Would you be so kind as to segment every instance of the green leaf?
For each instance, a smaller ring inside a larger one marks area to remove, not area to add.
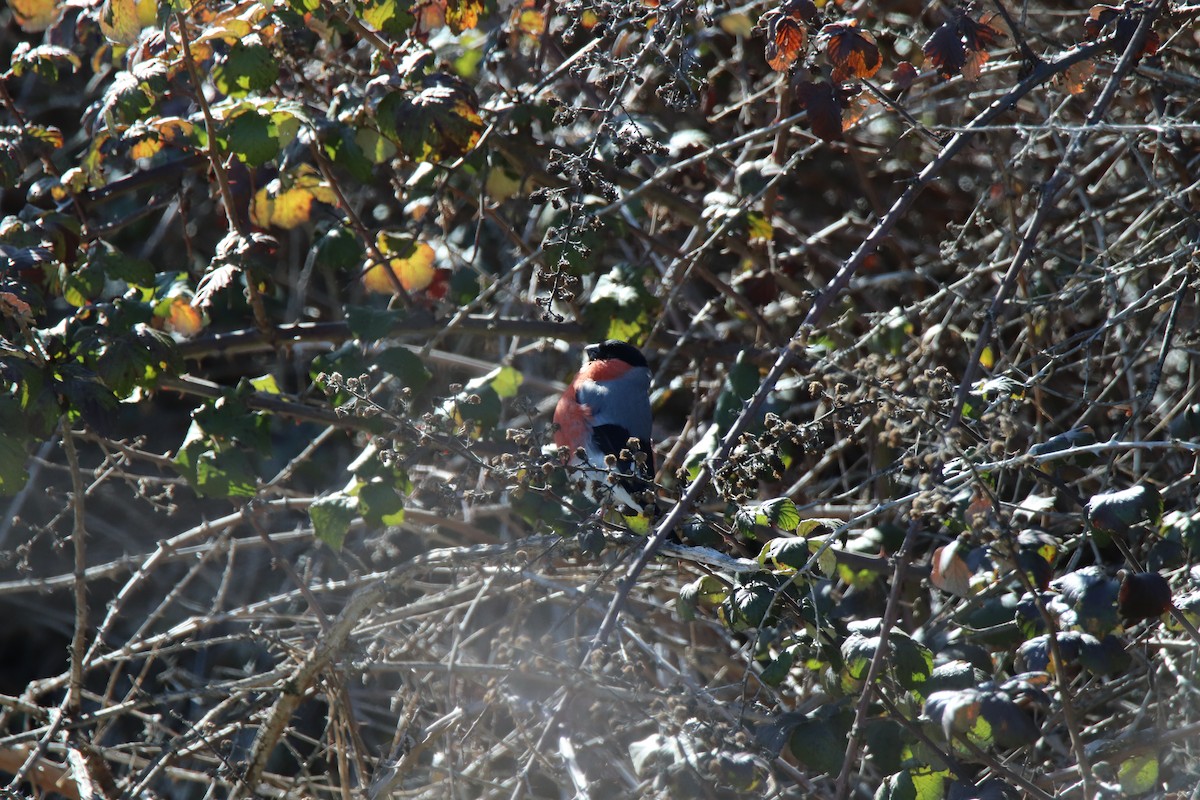
[[[781,537],[768,541],[762,548],[757,560],[763,566],[773,570],[790,573],[794,572],[806,564],[811,554],[808,540],[803,537]]]
[[[277,127],[270,118],[259,113],[253,109],[248,109],[227,120],[218,135],[218,140],[222,148],[232,153],[241,161],[252,167],[258,167],[277,156],[280,146]]]
[[[364,341],[372,341],[386,337],[393,328],[405,319],[406,315],[402,309],[385,309],[366,306],[347,305],[346,310],[347,323],[352,335]],[[348,374],[359,374],[357,371]]]
[[[787,678],[795,661],[795,654],[793,648],[786,648],[775,658],[770,661],[761,671],[760,678],[766,684],[772,686],[778,686]]]
[[[338,271],[358,268],[362,263],[364,250],[361,240],[349,227],[340,226],[329,229],[316,243],[315,263],[317,267]],[[348,311],[360,308],[355,306],[349,306]],[[379,336],[363,338],[380,338]]]
[[[26,441],[19,436],[7,434],[0,437],[0,496],[12,496],[23,488],[28,478],[27,466],[28,456],[26,449]]]
[[[726,377],[722,391],[718,398],[716,406],[715,421],[721,432],[727,431],[740,414],[746,401],[754,395],[760,383],[760,372],[758,367],[750,361],[746,351],[741,351]]]
[[[337,493],[316,500],[310,505],[309,513],[316,537],[335,551],[340,550],[352,522],[358,515],[358,499],[341,493]]]
[[[399,379],[402,386],[409,389],[415,394],[425,387],[432,378],[432,374],[426,367],[418,355],[407,348],[401,347],[392,347],[382,351],[375,357],[374,362],[380,368]]]
[[[98,241],[88,254],[88,267],[96,270],[106,278],[112,280],[121,280],[134,285],[143,286],[151,285],[154,280],[154,265],[149,261],[129,256],[106,242]]]
[[[404,496],[393,486],[382,480],[374,480],[359,485],[356,491],[359,502],[359,510],[364,520],[371,526],[392,526],[402,524],[404,520]]]
[[[794,531],[801,522],[800,514],[794,502],[788,498],[776,498],[767,501],[747,505],[738,509],[735,515],[735,523],[741,533],[753,538],[754,526],[768,526],[787,531]]]
[[[587,304],[583,306],[583,322],[594,340],[618,339],[625,341],[638,341],[646,334],[657,315],[658,303],[657,298],[645,288],[644,271],[636,270],[625,263],[615,267],[598,279]]]
[[[726,624],[735,631],[743,631],[757,629],[765,623],[772,609],[776,592],[775,588],[757,580],[735,586],[721,605],[721,610]]]
[[[821,707],[793,728],[788,741],[789,750],[798,761],[814,773],[823,773],[830,776],[838,775],[845,759],[847,738],[853,723],[854,715],[852,709],[831,704]]]
[[[13,75],[20,76],[29,72],[51,81],[58,80],[60,67],[69,66],[72,73],[82,67],[79,57],[64,47],[53,45],[43,45],[32,48],[28,42],[21,42],[13,50],[10,65]]]
[[[212,73],[213,82],[223,94],[236,97],[244,96],[252,92],[264,92],[275,84],[279,76],[279,65],[269,49],[261,44],[244,40],[236,43],[231,47],[226,57],[215,66]]]
[[[257,468],[246,451],[242,449],[219,444],[207,435],[198,423],[193,422],[174,461],[175,467],[199,496],[220,498],[231,497],[253,497],[257,489]]]
[[[1140,484],[1124,490],[1098,494],[1091,497],[1087,504],[1088,521],[1095,530],[1111,534],[1122,534],[1141,522],[1146,522],[1155,527],[1161,522],[1163,508],[1163,500],[1156,487]]]
[[[407,32],[414,22],[414,16],[409,12],[407,3],[402,5],[396,0],[366,0],[357,5],[356,12],[358,16],[374,28],[387,34],[392,37],[405,38]]]
[[[1118,778],[1120,783],[1122,792],[1127,795],[1141,795],[1152,791],[1158,786],[1159,772],[1159,761],[1154,753],[1136,755],[1124,760],[1117,769]]]

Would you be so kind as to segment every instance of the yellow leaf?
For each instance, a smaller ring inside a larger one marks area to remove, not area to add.
[[[257,378],[250,379],[250,384],[257,390],[264,393],[278,395],[281,391],[274,375],[268,374]]]
[[[260,227],[277,227],[290,230],[310,221],[313,200],[332,205],[336,203],[336,197],[331,187],[308,165],[304,165],[294,174],[281,176],[269,182],[254,195],[251,210],[252,221]]]
[[[523,381],[523,375],[517,370],[510,366],[504,366],[495,372],[491,384],[492,388],[501,399],[512,397],[516,395],[519,388]]]
[[[773,237],[773,228],[770,222],[762,214],[756,213],[749,213],[747,217],[750,240],[770,241]]]
[[[445,12],[445,21],[454,33],[460,33],[465,30],[477,27],[479,18],[483,10],[483,3],[479,0],[447,0]]]
[[[994,352],[990,346],[986,346],[981,352],[979,362],[985,369],[990,369],[994,366],[995,358]]]
[[[105,0],[101,10],[100,19],[101,31],[108,40],[116,44],[125,45],[130,45],[136,42],[142,29],[142,25],[138,12],[136,0]]]
[[[9,0],[9,5],[18,24],[24,31],[34,33],[43,31],[50,27],[57,19],[60,12],[61,0]]]
[[[233,18],[224,20],[221,24],[208,28],[196,41],[205,42],[220,39],[230,44],[236,43],[251,33],[253,29],[249,22],[242,19]]]
[[[380,293],[394,293],[394,285],[387,272],[389,268],[404,290],[411,292],[423,290],[431,284],[436,274],[434,266],[435,254],[431,246],[403,235],[381,232],[377,238],[379,251],[389,258],[387,266],[368,263],[362,277],[363,285],[370,291]]]

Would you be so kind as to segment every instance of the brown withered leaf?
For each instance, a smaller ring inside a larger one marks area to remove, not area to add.
[[[798,84],[795,88],[796,104],[807,111],[809,127],[815,135],[826,141],[838,141],[842,139],[843,126],[842,119],[843,107],[832,85],[826,82],[817,83],[805,81]]]
[[[882,57],[874,38],[871,34],[858,28],[855,20],[847,23],[835,23],[827,25],[821,30],[820,38],[825,42],[825,54],[833,67],[832,78],[835,83],[840,83],[850,80],[872,78],[882,66]]]

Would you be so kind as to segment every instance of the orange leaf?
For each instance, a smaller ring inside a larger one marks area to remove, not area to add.
[[[768,31],[768,40],[765,53],[768,63],[774,71],[786,72],[803,52],[808,34],[802,24],[789,17],[779,17],[770,24]]]
[[[825,54],[833,66],[832,78],[835,83],[841,83],[851,79],[867,79],[873,77],[882,66],[882,57],[872,35],[857,28],[855,22],[826,25],[821,32],[821,37],[826,40]]]

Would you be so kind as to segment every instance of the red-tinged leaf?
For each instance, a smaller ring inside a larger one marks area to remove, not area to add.
[[[944,78],[952,77],[960,72],[966,60],[966,48],[958,32],[957,27],[951,20],[939,26],[923,45],[923,51],[926,57]]]
[[[961,11],[957,11],[930,36],[923,48],[926,56],[937,68],[943,77],[948,78],[961,72],[970,80],[977,79],[981,66],[988,59],[985,49],[1004,33],[983,21],[976,21]]]
[[[815,135],[826,141],[839,141],[842,137],[842,107],[831,84],[825,83],[802,82],[795,88],[797,105],[807,111],[809,127]]]
[[[772,21],[768,27],[768,39],[764,55],[772,69],[778,72],[785,72],[793,65],[803,52],[807,41],[807,32],[803,24],[790,17],[780,16]]]
[[[833,67],[832,78],[835,83],[841,83],[850,80],[872,78],[882,66],[882,57],[874,38],[870,33],[860,30],[855,22],[826,25],[821,32],[821,38],[826,41],[825,54]]]
[[[964,14],[959,17],[959,29],[965,44],[968,50],[982,50],[994,44],[996,40],[1004,35],[1002,31],[988,24],[989,17],[979,22]]]
[[[903,61],[898,64],[893,72],[892,81],[897,91],[902,92],[907,91],[913,84],[918,76],[916,68],[909,61]]]

